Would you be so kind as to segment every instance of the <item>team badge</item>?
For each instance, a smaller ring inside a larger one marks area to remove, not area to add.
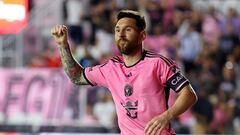
[[[133,87],[131,85],[127,84],[124,86],[124,92],[126,97],[128,97],[132,95],[133,93]]]

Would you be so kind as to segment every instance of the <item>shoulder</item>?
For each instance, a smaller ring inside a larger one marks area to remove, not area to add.
[[[122,56],[114,56],[110,59],[109,60],[108,62],[114,65],[117,64],[123,64],[124,63],[122,58],[120,57]]]
[[[103,62],[100,64],[95,66],[100,68],[102,69],[105,68],[109,68],[115,65],[122,64],[123,63],[122,59],[118,56],[115,56],[109,59],[104,62]]]
[[[111,61],[117,63],[122,63],[124,61],[119,57],[121,56],[114,56],[108,61]]]
[[[175,63],[172,59],[167,57],[155,52],[149,51],[145,51],[145,57],[149,60],[155,60],[155,61],[160,63],[161,64],[167,64],[169,66],[176,64]]]

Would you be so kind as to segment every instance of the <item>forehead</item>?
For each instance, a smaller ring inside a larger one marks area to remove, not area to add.
[[[136,20],[132,18],[123,18],[119,20],[118,21],[116,25],[116,27],[122,27],[127,26],[136,27]]]

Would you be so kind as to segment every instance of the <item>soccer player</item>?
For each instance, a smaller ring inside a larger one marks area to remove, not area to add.
[[[122,135],[169,135],[174,134],[174,130],[171,128],[170,121],[184,112],[189,108],[197,101],[197,97],[188,80],[181,74],[179,69],[172,60],[161,55],[143,49],[142,44],[143,41],[146,37],[146,33],[145,29],[146,25],[144,17],[139,14],[139,12],[128,10],[122,10],[117,15],[117,22],[115,28],[115,42],[122,55],[113,57],[104,64],[91,67],[84,68],[75,61],[70,50],[67,37],[68,33],[67,27],[63,25],[57,25],[52,28],[51,32],[56,41],[59,45],[63,68],[73,83],[80,85],[84,85],[89,84],[93,86],[104,86],[109,89],[113,97],[117,112],[119,126]],[[170,89],[178,93],[178,97],[172,107],[168,107],[168,100]]]

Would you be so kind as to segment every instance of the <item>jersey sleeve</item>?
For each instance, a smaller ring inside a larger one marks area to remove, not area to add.
[[[88,67],[84,69],[84,76],[88,83],[93,86],[103,86],[107,87],[106,78],[106,74],[105,72],[107,68],[107,63],[104,64],[91,67]]]
[[[160,75],[160,79],[163,84],[164,85],[170,88],[176,92],[182,91],[181,90],[182,88],[189,83],[188,79],[181,73],[179,68],[176,64],[175,62],[170,59],[166,58],[162,61],[161,60],[159,65],[160,65],[159,69]]]

